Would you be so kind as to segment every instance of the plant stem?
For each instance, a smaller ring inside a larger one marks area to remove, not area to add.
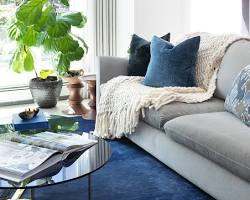
[[[38,74],[35,67],[34,66],[34,70],[36,77],[37,78],[38,78]]]

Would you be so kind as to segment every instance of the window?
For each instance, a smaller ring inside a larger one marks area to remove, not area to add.
[[[9,41],[7,34],[8,21],[15,12],[16,8],[20,4],[22,0],[0,0],[0,105],[9,105],[19,103],[31,102],[32,98],[30,93],[28,87],[29,80],[35,77],[35,72],[25,72],[21,74],[14,73],[9,66],[10,59],[11,59],[15,49],[15,42]],[[85,40],[89,47],[88,54],[80,61],[74,62],[70,64],[73,69],[81,68],[83,67],[86,73],[92,73],[95,71],[94,67],[95,59],[94,61],[95,55],[94,45],[95,43],[95,36],[94,32],[95,26],[94,22],[95,14],[94,0],[70,0],[70,10],[83,12],[83,14],[87,16],[88,22],[84,28],[82,29],[73,28],[72,32],[81,37]],[[35,58],[35,65],[38,72],[40,68],[41,69],[49,68],[53,65],[50,62],[50,55],[43,54],[41,50],[36,48],[32,48],[33,54]],[[65,12],[68,8],[56,3],[59,0],[53,0],[56,5],[59,12]],[[64,86],[63,87],[61,95],[64,96],[68,94],[68,89]]]
[[[8,21],[15,12],[16,8],[20,4],[21,0],[0,0],[0,91],[7,88],[15,88],[20,87],[27,86],[30,79],[35,77],[34,72],[25,72],[21,74],[14,73],[9,67],[9,63],[15,49],[15,42],[9,41],[7,34]],[[37,69],[44,69],[48,68],[52,65],[50,62],[49,56],[42,53],[40,49],[34,48],[32,50],[34,54],[35,58],[35,65]],[[85,16],[92,11],[87,9],[91,8],[91,0],[86,0],[84,1],[80,0],[70,0],[70,10],[83,12]],[[76,62],[72,62],[72,68],[80,68],[84,66],[85,71],[90,71],[90,65],[93,65],[93,50],[91,47],[87,56],[83,60]],[[93,32],[91,35],[91,29],[87,28],[91,26],[88,24],[84,29],[80,29],[74,28],[73,32],[79,36],[84,38],[89,46],[93,44]],[[60,6],[62,4],[56,4],[58,12],[65,12],[68,8]]]

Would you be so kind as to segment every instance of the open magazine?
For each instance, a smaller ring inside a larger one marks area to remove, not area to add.
[[[0,176],[1,178],[16,182],[20,182],[30,178],[60,162],[66,159],[71,153],[84,151],[97,143],[97,140],[88,139],[80,135],[74,134],[67,135],[61,133],[43,132],[35,135],[29,136],[17,136],[13,137],[10,141],[0,141]]]

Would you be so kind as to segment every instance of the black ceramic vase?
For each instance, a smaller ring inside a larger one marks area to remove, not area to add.
[[[50,76],[45,80],[43,80],[39,78],[35,78],[31,80],[30,81],[29,85],[32,96],[36,104],[41,108],[50,108],[55,107],[60,96],[60,95],[62,88],[62,80],[54,76]]]

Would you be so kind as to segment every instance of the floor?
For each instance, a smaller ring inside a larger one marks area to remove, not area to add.
[[[112,146],[112,156],[110,161],[102,168],[92,175],[92,192],[94,200],[173,200],[212,200],[214,199],[205,193],[188,181],[160,162],[143,150],[128,140],[126,138],[118,141],[110,141]],[[56,200],[78,200],[87,199],[87,182],[86,177],[78,180],[64,184],[54,186],[36,190],[35,195],[35,199],[42,200],[47,200],[51,199]]]

